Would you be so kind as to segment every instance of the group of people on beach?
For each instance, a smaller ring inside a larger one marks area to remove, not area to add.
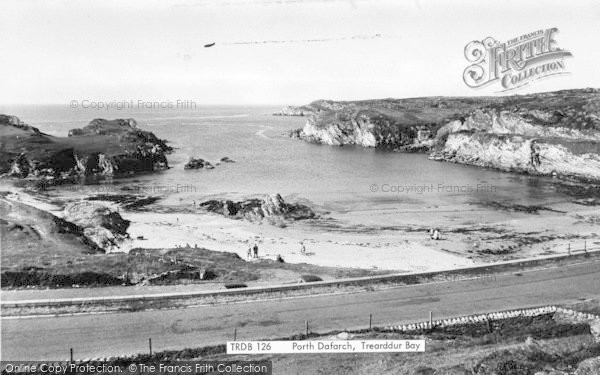
[[[259,247],[258,249],[258,244],[255,242],[253,246],[249,246],[247,252],[247,259],[255,258],[259,257],[258,253]],[[306,248],[303,242],[300,242],[300,252],[302,255],[306,255]]]
[[[247,257],[248,259],[253,258],[257,258],[259,257],[258,252],[259,249],[257,243],[254,243],[254,246],[250,246],[247,251]]]
[[[441,238],[441,232],[436,228],[430,228],[429,231],[430,238],[434,240],[440,240]]]

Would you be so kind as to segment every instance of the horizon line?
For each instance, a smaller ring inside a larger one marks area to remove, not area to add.
[[[580,87],[578,88],[568,88],[545,91],[537,91],[525,93],[517,93],[503,94],[499,92],[480,95],[450,95],[436,94],[424,96],[384,97],[376,97],[356,99],[328,99],[320,98],[307,101],[302,104],[278,103],[200,103],[190,99],[188,102],[192,102],[198,106],[292,106],[300,106],[317,101],[352,102],[393,99],[398,100],[426,98],[440,97],[449,98],[461,98],[494,97],[520,96],[576,90],[596,90],[600,91],[600,87]],[[110,100],[102,100],[82,99],[98,103],[123,103],[132,102],[159,103],[176,103],[178,100],[150,100],[132,99]],[[68,106],[73,100],[68,100],[64,102],[49,102],[27,103],[0,103],[0,106]],[[104,110],[96,108],[82,108],[79,106],[71,109],[81,109]],[[162,108],[165,109],[191,109],[189,108]],[[142,106],[136,109],[144,109]],[[157,108],[146,108],[149,110]],[[81,100],[76,101],[81,103]]]

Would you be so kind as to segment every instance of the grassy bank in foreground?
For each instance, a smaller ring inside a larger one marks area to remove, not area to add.
[[[199,248],[141,249],[133,249],[129,254],[121,253],[103,254],[81,253],[54,253],[33,251],[28,248],[3,247],[1,253],[3,261],[1,268],[1,285],[3,289],[31,287],[60,288],[118,285],[160,285],[194,283],[243,283],[257,281],[272,281],[276,283],[294,282],[299,280],[301,275],[310,274],[319,276],[325,279],[356,277],[383,274],[385,272],[359,269],[324,267],[306,264],[289,264],[267,259],[244,260],[234,253],[220,252]]]

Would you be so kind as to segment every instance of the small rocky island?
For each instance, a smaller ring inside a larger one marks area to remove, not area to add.
[[[119,119],[113,120],[95,119],[83,128],[69,130],[69,137],[57,137],[46,134],[24,123],[15,116],[0,115],[0,139],[3,149],[0,155],[0,174],[22,178],[44,180],[49,183],[74,182],[81,177],[92,176],[115,176],[163,170],[168,168],[166,154],[173,150],[167,145],[165,140],[159,139],[152,133],[137,128],[137,123],[132,119]]]
[[[184,169],[188,170],[191,169],[214,169],[214,167],[210,162],[205,160],[201,158],[193,158],[193,157],[189,159],[189,161],[184,165]]]
[[[600,90],[590,88],[523,95],[488,97],[432,97],[401,99],[389,99],[342,102],[320,100],[301,107],[287,107],[277,115],[299,115],[308,116],[305,127],[292,131],[289,136],[309,142],[339,146],[348,145],[381,148],[404,152],[427,152],[432,159],[492,168],[515,172],[549,176],[578,181],[600,181]]]
[[[223,157],[217,162],[214,165],[205,159],[199,158],[190,157],[189,161],[184,165],[184,169],[188,170],[193,169],[214,169],[215,165],[219,165],[222,163],[235,163],[235,161],[226,156]]]

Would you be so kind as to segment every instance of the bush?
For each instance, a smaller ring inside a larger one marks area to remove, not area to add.
[[[515,361],[516,360],[506,360],[498,363],[496,368],[496,372],[500,375],[529,375],[534,374],[532,370],[527,364]]]
[[[323,281],[321,277],[314,275],[302,275],[300,278],[300,282],[306,282],[304,283],[312,282],[316,282]]]

